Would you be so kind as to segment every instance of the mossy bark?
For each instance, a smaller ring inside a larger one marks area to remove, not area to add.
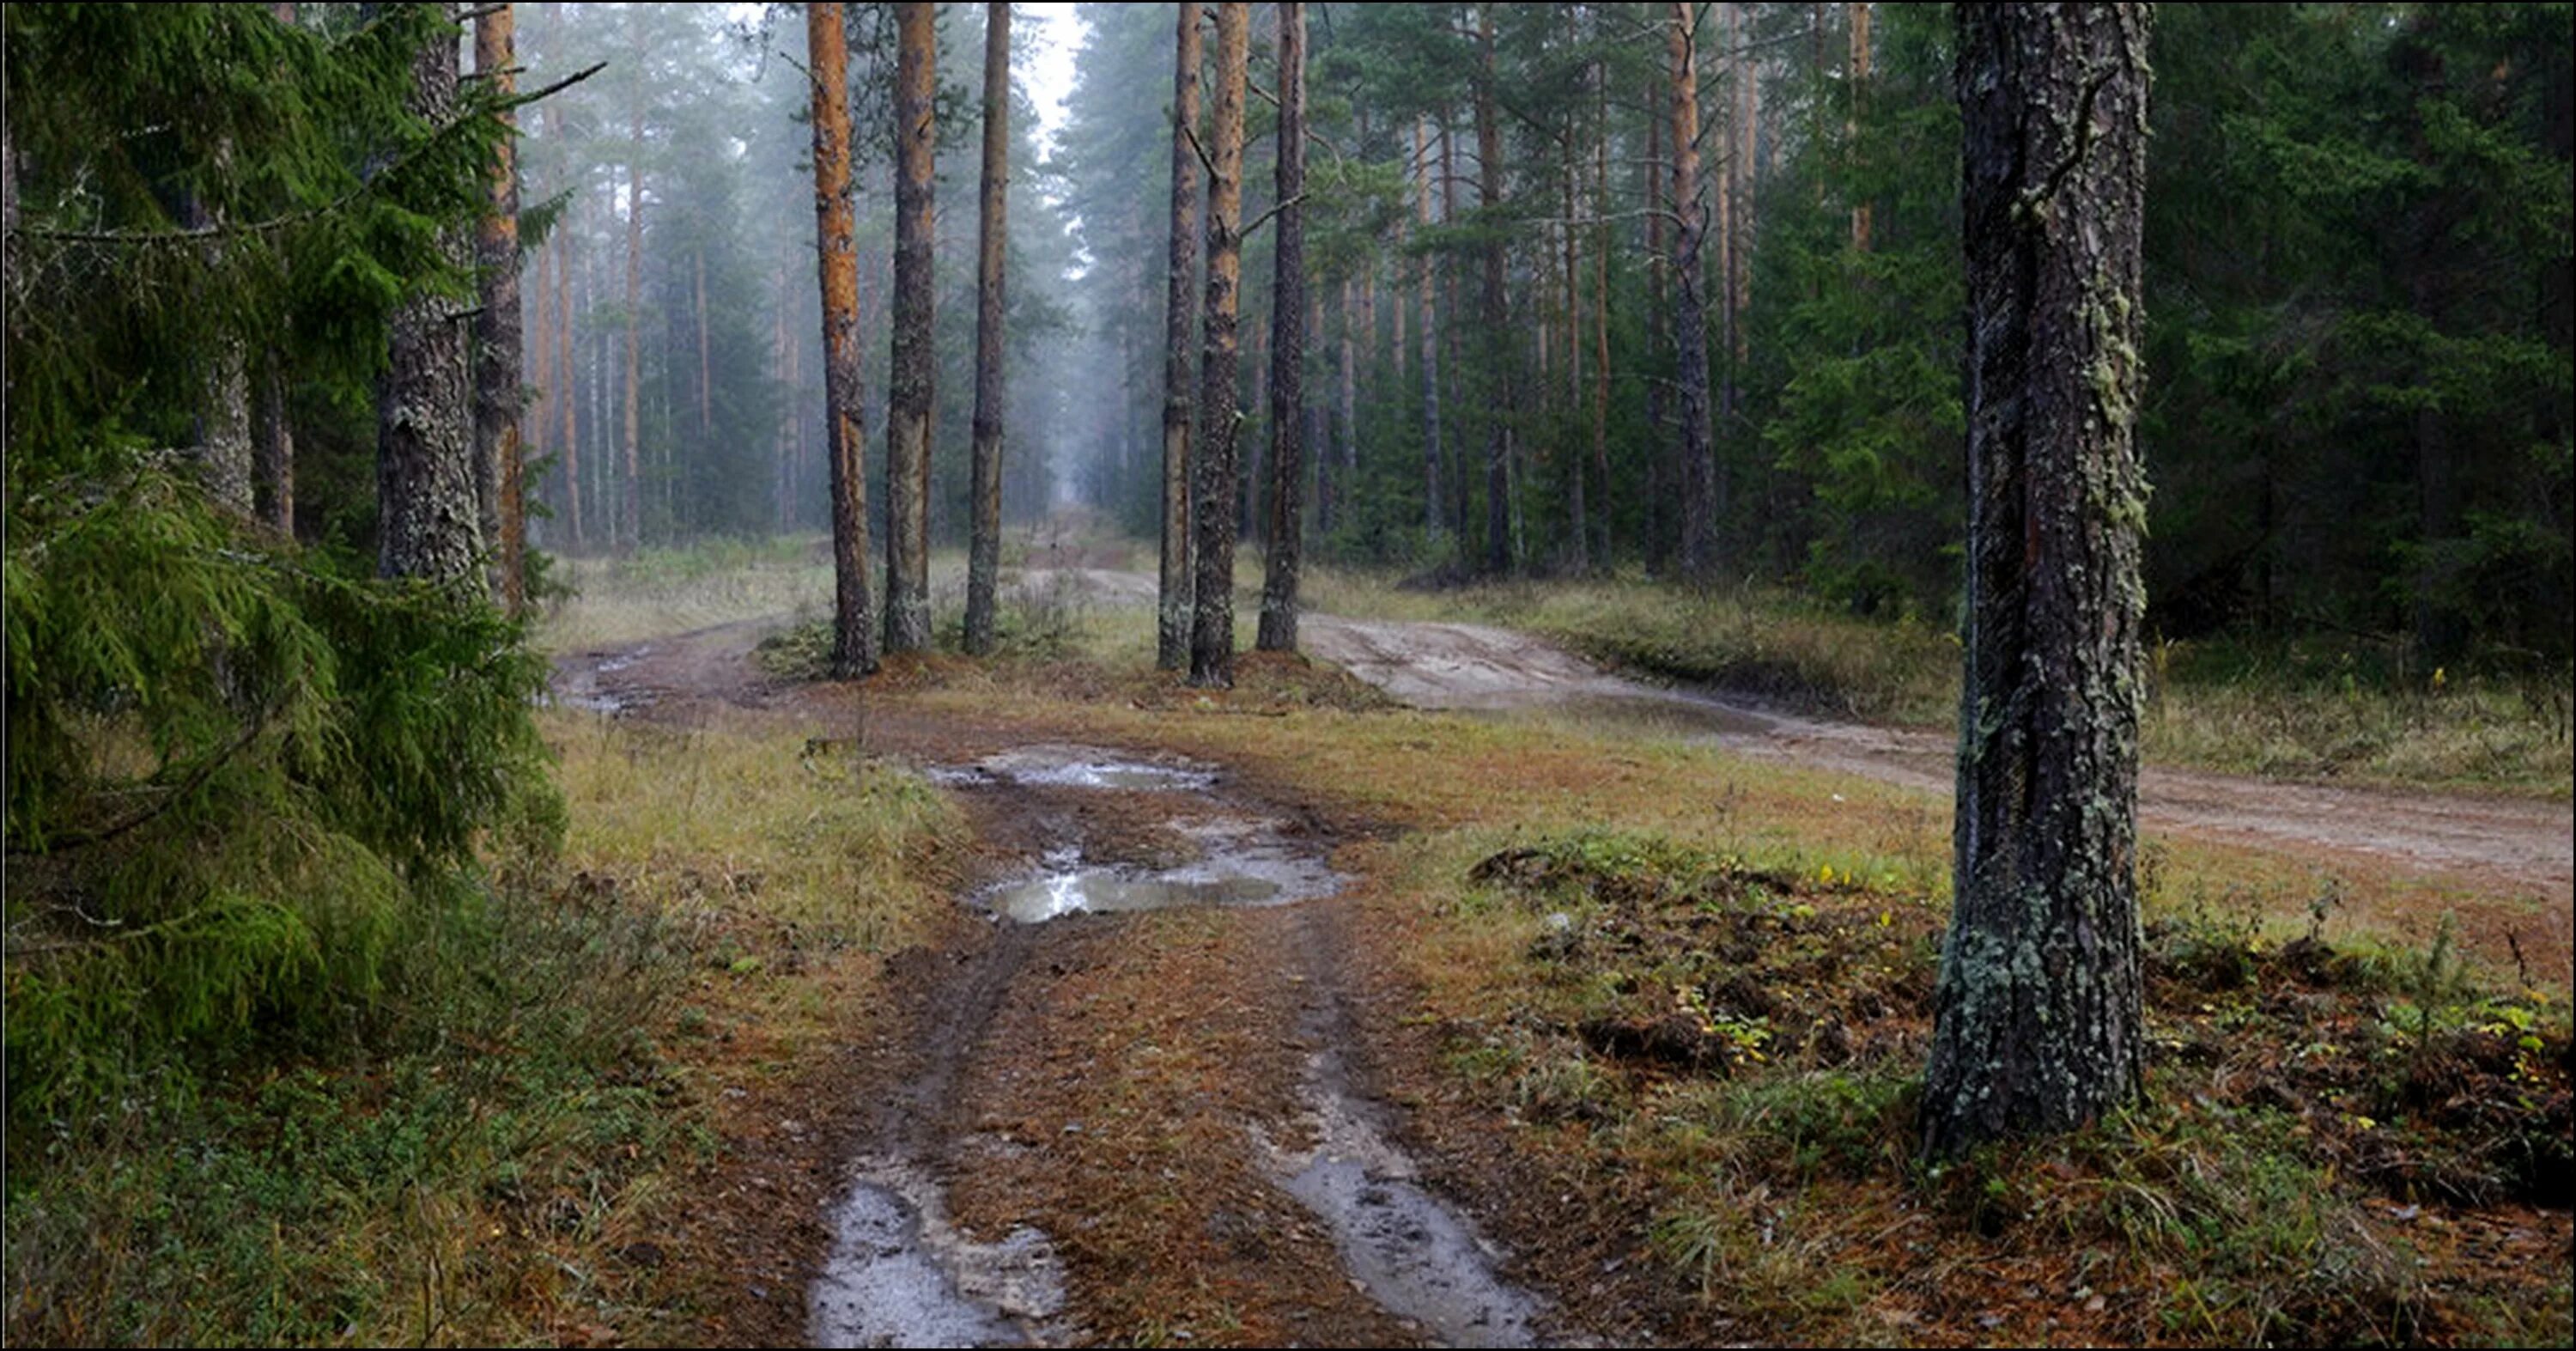
[[[1921,1125],[1926,1156],[1947,1157],[1999,1136],[2072,1129],[2139,1094],[2144,1056],[2135,864],[2144,480],[2132,434],[2142,373],[2138,354],[2148,15],[2144,5],[1961,5],[1957,81],[1965,138],[1963,199],[1969,292],[1969,462],[1971,506],[1953,917],[1943,959]]]
[[[378,390],[379,575],[421,578],[444,585],[480,583],[479,564],[483,548],[473,462],[465,325],[451,299],[424,293],[405,302],[390,318],[388,364]],[[415,60],[409,106],[423,121],[440,126],[452,118],[459,79],[457,43],[427,42]],[[460,230],[444,233],[441,244],[460,272],[466,263],[466,243]]]

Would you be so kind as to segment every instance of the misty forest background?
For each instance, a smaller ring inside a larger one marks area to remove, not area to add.
[[[1517,7],[1423,6],[1317,6],[1311,20],[1307,509],[1314,556],[1446,576],[1678,570],[1685,454],[1714,456],[1710,580],[1784,584],[1837,608],[1952,623],[1963,528],[1956,129],[1947,15],[1906,6],[1727,5],[1704,27],[1711,444],[1679,445],[1672,393],[1668,72],[1655,15],[1618,6]],[[2139,432],[2153,484],[2147,566],[2152,632],[2165,639],[2323,636],[2380,653],[2392,675],[2467,658],[2537,674],[2567,660],[2570,557],[2567,12],[2562,8],[2173,6],[2158,22],[2147,240],[2149,392]],[[543,547],[576,554],[828,525],[802,78],[793,52],[720,8],[527,6],[520,48],[535,83],[603,59],[609,69],[525,115],[523,192],[561,214],[525,267]],[[1170,17],[1152,6],[1081,6],[1088,33],[1062,134],[1041,154],[1024,95],[1014,117],[1006,515],[1018,522],[1078,501],[1150,538],[1158,516]],[[977,12],[943,13],[933,538],[963,543],[972,398]],[[893,224],[886,109],[892,27],[859,7],[852,56],[868,427],[883,428]],[[1251,233],[1244,266],[1244,530],[1263,522],[1270,230]],[[1272,104],[1252,99],[1244,219],[1269,210]],[[1496,326],[1478,308],[1484,251],[1504,256],[1507,314]],[[298,529],[362,539],[365,494]],[[363,482],[369,439],[312,446]],[[1477,162],[1479,103],[1498,125],[1496,164]],[[631,455],[621,402],[631,376],[642,408]],[[632,463],[640,515],[620,511]]]

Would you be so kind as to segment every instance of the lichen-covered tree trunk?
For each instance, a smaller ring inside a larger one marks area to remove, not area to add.
[[[1004,0],[988,3],[984,76],[982,165],[979,201],[978,315],[971,476],[972,513],[964,647],[969,654],[984,655],[994,648],[1001,527],[1001,461],[1004,431],[1003,343],[1008,145],[1010,5]]]
[[[482,303],[475,319],[475,461],[481,526],[492,549],[489,570],[496,598],[513,614],[521,610],[524,516],[520,507],[520,426],[523,386],[518,234],[518,189],[513,142],[505,131],[493,168],[488,209],[477,228],[476,248]],[[515,91],[514,12],[510,4],[489,5],[477,16],[475,30],[476,72],[504,97]],[[500,114],[505,129],[515,125],[514,113]]]
[[[1193,619],[1190,526],[1191,443],[1194,419],[1192,337],[1199,232],[1197,187],[1200,165],[1192,142],[1197,130],[1202,39],[1199,32],[1199,6],[1185,0],[1177,6],[1169,249],[1167,266],[1165,398],[1162,415],[1163,440],[1157,666],[1172,671],[1187,665]]]
[[[877,636],[868,586],[869,527],[862,453],[864,448],[854,212],[849,198],[851,141],[847,102],[846,41],[840,4],[814,3],[807,6],[819,282],[835,579],[835,639],[832,669],[835,678],[850,679],[872,672],[878,664]]]
[[[389,577],[421,577],[446,586],[476,581],[482,547],[473,466],[465,326],[452,301],[435,295],[418,295],[396,308],[389,325],[389,359],[378,393],[379,574]],[[453,116],[458,84],[458,46],[453,41],[431,41],[415,57],[408,107],[425,122],[441,126]],[[441,243],[460,272],[466,262],[462,233],[448,232]]]
[[[1957,84],[1964,129],[1964,230],[1969,301],[1969,525],[1965,649],[1955,828],[1954,910],[1942,964],[1921,1121],[1925,1154],[1949,1157],[1996,1136],[2074,1128],[2139,1093],[2143,1054],[2135,843],[2145,485],[2132,433],[2140,387],[2140,252],[2146,122],[2148,12],[2144,4],[1960,5]]]
[[[927,578],[930,451],[936,368],[933,326],[933,224],[936,52],[935,5],[923,1],[896,5],[898,56],[894,100],[896,226],[888,432],[885,650],[890,653],[925,651],[932,641]]]
[[[1205,295],[1199,409],[1200,429],[1193,446],[1192,492],[1193,614],[1189,684],[1201,687],[1229,687],[1232,675],[1234,638],[1232,585],[1238,444],[1242,419],[1237,405],[1241,191],[1250,5],[1230,0],[1216,6],[1215,87],[1211,101]]]
[[[1255,646],[1264,651],[1297,650],[1299,589],[1302,560],[1302,482],[1304,471],[1301,452],[1306,304],[1302,197],[1305,191],[1305,16],[1303,4],[1290,2],[1278,5],[1278,79],[1279,120],[1275,180],[1277,203],[1271,351],[1270,412],[1272,491],[1270,496],[1265,584]]]
[[[1679,568],[1686,579],[1706,579],[1714,568],[1714,502],[1706,316],[1707,271],[1702,258],[1705,223],[1700,191],[1698,142],[1701,131],[1697,86],[1697,5],[1678,0],[1671,7],[1666,36],[1671,85],[1670,95],[1672,159],[1672,317],[1676,371],[1674,384],[1678,414],[1673,457],[1680,494]]]

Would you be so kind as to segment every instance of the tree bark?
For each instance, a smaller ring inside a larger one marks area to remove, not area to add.
[[[1200,398],[1201,427],[1194,446],[1192,505],[1194,568],[1193,624],[1189,684],[1201,687],[1231,687],[1234,638],[1232,584],[1238,443],[1242,420],[1237,404],[1241,193],[1249,4],[1231,0],[1216,6],[1215,90],[1211,105],[1205,306]]]
[[[1439,540],[1443,533],[1442,494],[1442,440],[1436,303],[1436,264],[1434,255],[1426,250],[1420,259],[1419,300],[1419,346],[1424,438],[1424,527],[1426,542]],[[1417,118],[1414,133],[1414,157],[1420,177],[1418,192],[1418,216],[1426,237],[1433,222],[1432,171],[1428,156],[1428,118]]]
[[[1297,650],[1299,589],[1302,560],[1302,435],[1305,296],[1302,199],[1305,189],[1305,12],[1301,3],[1283,2],[1278,7],[1278,76],[1279,120],[1275,185],[1277,203],[1271,349],[1270,420],[1272,487],[1269,505],[1267,566],[1256,644],[1263,651]]]
[[[928,513],[931,427],[935,398],[933,231],[936,51],[935,4],[917,0],[897,5],[898,59],[894,101],[896,229],[887,461],[887,515],[885,649],[888,653],[919,652],[931,646],[931,623],[928,601]]]
[[[424,293],[398,306],[389,323],[389,359],[378,390],[379,575],[425,579],[443,587],[478,583],[482,548],[475,485],[464,324],[450,300]],[[453,117],[458,83],[458,43],[433,39],[415,55],[407,107],[429,125],[443,125]],[[443,231],[440,246],[460,273],[466,265],[466,242],[460,231]]]
[[[1511,349],[1505,281],[1504,246],[1496,217],[1501,202],[1501,153],[1495,89],[1495,38],[1491,3],[1477,6],[1479,73],[1474,90],[1479,170],[1480,225],[1485,234],[1480,312],[1487,349],[1487,454],[1486,573],[1499,575],[1510,570],[1512,560],[1509,467],[1509,417],[1513,382],[1508,371]]]
[[[970,655],[985,655],[994,648],[1001,524],[1001,464],[1004,430],[1003,346],[1011,6],[1004,0],[988,3],[984,78],[982,168],[979,202],[978,312],[972,462],[972,516],[964,648]]]
[[[1708,274],[1702,258],[1705,214],[1701,204],[1698,141],[1701,131],[1697,89],[1698,7],[1683,0],[1675,0],[1666,34],[1671,76],[1673,206],[1672,307],[1678,413],[1674,456],[1681,499],[1679,567],[1685,579],[1707,580],[1714,567],[1714,496],[1705,292]]]
[[[1856,147],[1859,118],[1872,68],[1872,6],[1864,1],[1846,4],[1849,26],[1848,39],[1849,103],[1844,126],[1846,147]],[[1871,246],[1873,230],[1873,208],[1866,196],[1856,193],[1850,211],[1850,242],[1855,253],[1867,253]]]
[[[624,419],[624,477],[621,487],[621,516],[624,547],[631,550],[641,544],[642,480],[640,454],[641,262],[641,156],[644,138],[643,112],[640,102],[632,114],[625,230],[625,305],[623,409]]]
[[[1924,1154],[1948,1158],[1998,1136],[2075,1128],[2139,1094],[2144,1056],[2135,826],[2143,596],[2138,567],[2147,491],[2132,435],[2140,387],[2140,251],[2148,82],[2146,5],[1975,5],[1957,9],[1970,339],[1968,382],[1970,510],[1953,917],[1945,944],[1921,1117]]]
[[[489,206],[478,227],[476,245],[481,307],[475,319],[477,358],[475,370],[475,460],[482,526],[493,549],[490,564],[494,596],[514,616],[523,609],[524,514],[521,508],[521,418],[524,389],[518,235],[518,187],[515,160],[515,114],[505,111],[500,116],[504,129],[489,186]],[[514,7],[501,3],[487,8],[475,19],[476,73],[504,98],[516,91]]]
[[[814,3],[807,6],[819,278],[835,577],[835,642],[832,668],[835,678],[848,680],[875,671],[879,657],[868,579],[869,526],[862,452],[864,447],[862,365],[859,343],[854,211],[849,198],[851,133],[847,102],[846,43],[840,4]]]
[[[1199,236],[1197,184],[1200,168],[1193,142],[1199,117],[1199,68],[1202,60],[1198,5],[1185,0],[1177,6],[1169,249],[1167,271],[1165,399],[1162,416],[1163,440],[1157,666],[1172,671],[1186,665],[1194,620],[1190,497],[1193,420],[1191,337]]]

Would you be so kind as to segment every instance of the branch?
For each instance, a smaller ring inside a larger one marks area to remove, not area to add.
[[[1301,192],[1295,196],[1272,206],[1239,232],[1239,237],[1248,238],[1274,217],[1286,209],[1303,203],[1309,194]]]

